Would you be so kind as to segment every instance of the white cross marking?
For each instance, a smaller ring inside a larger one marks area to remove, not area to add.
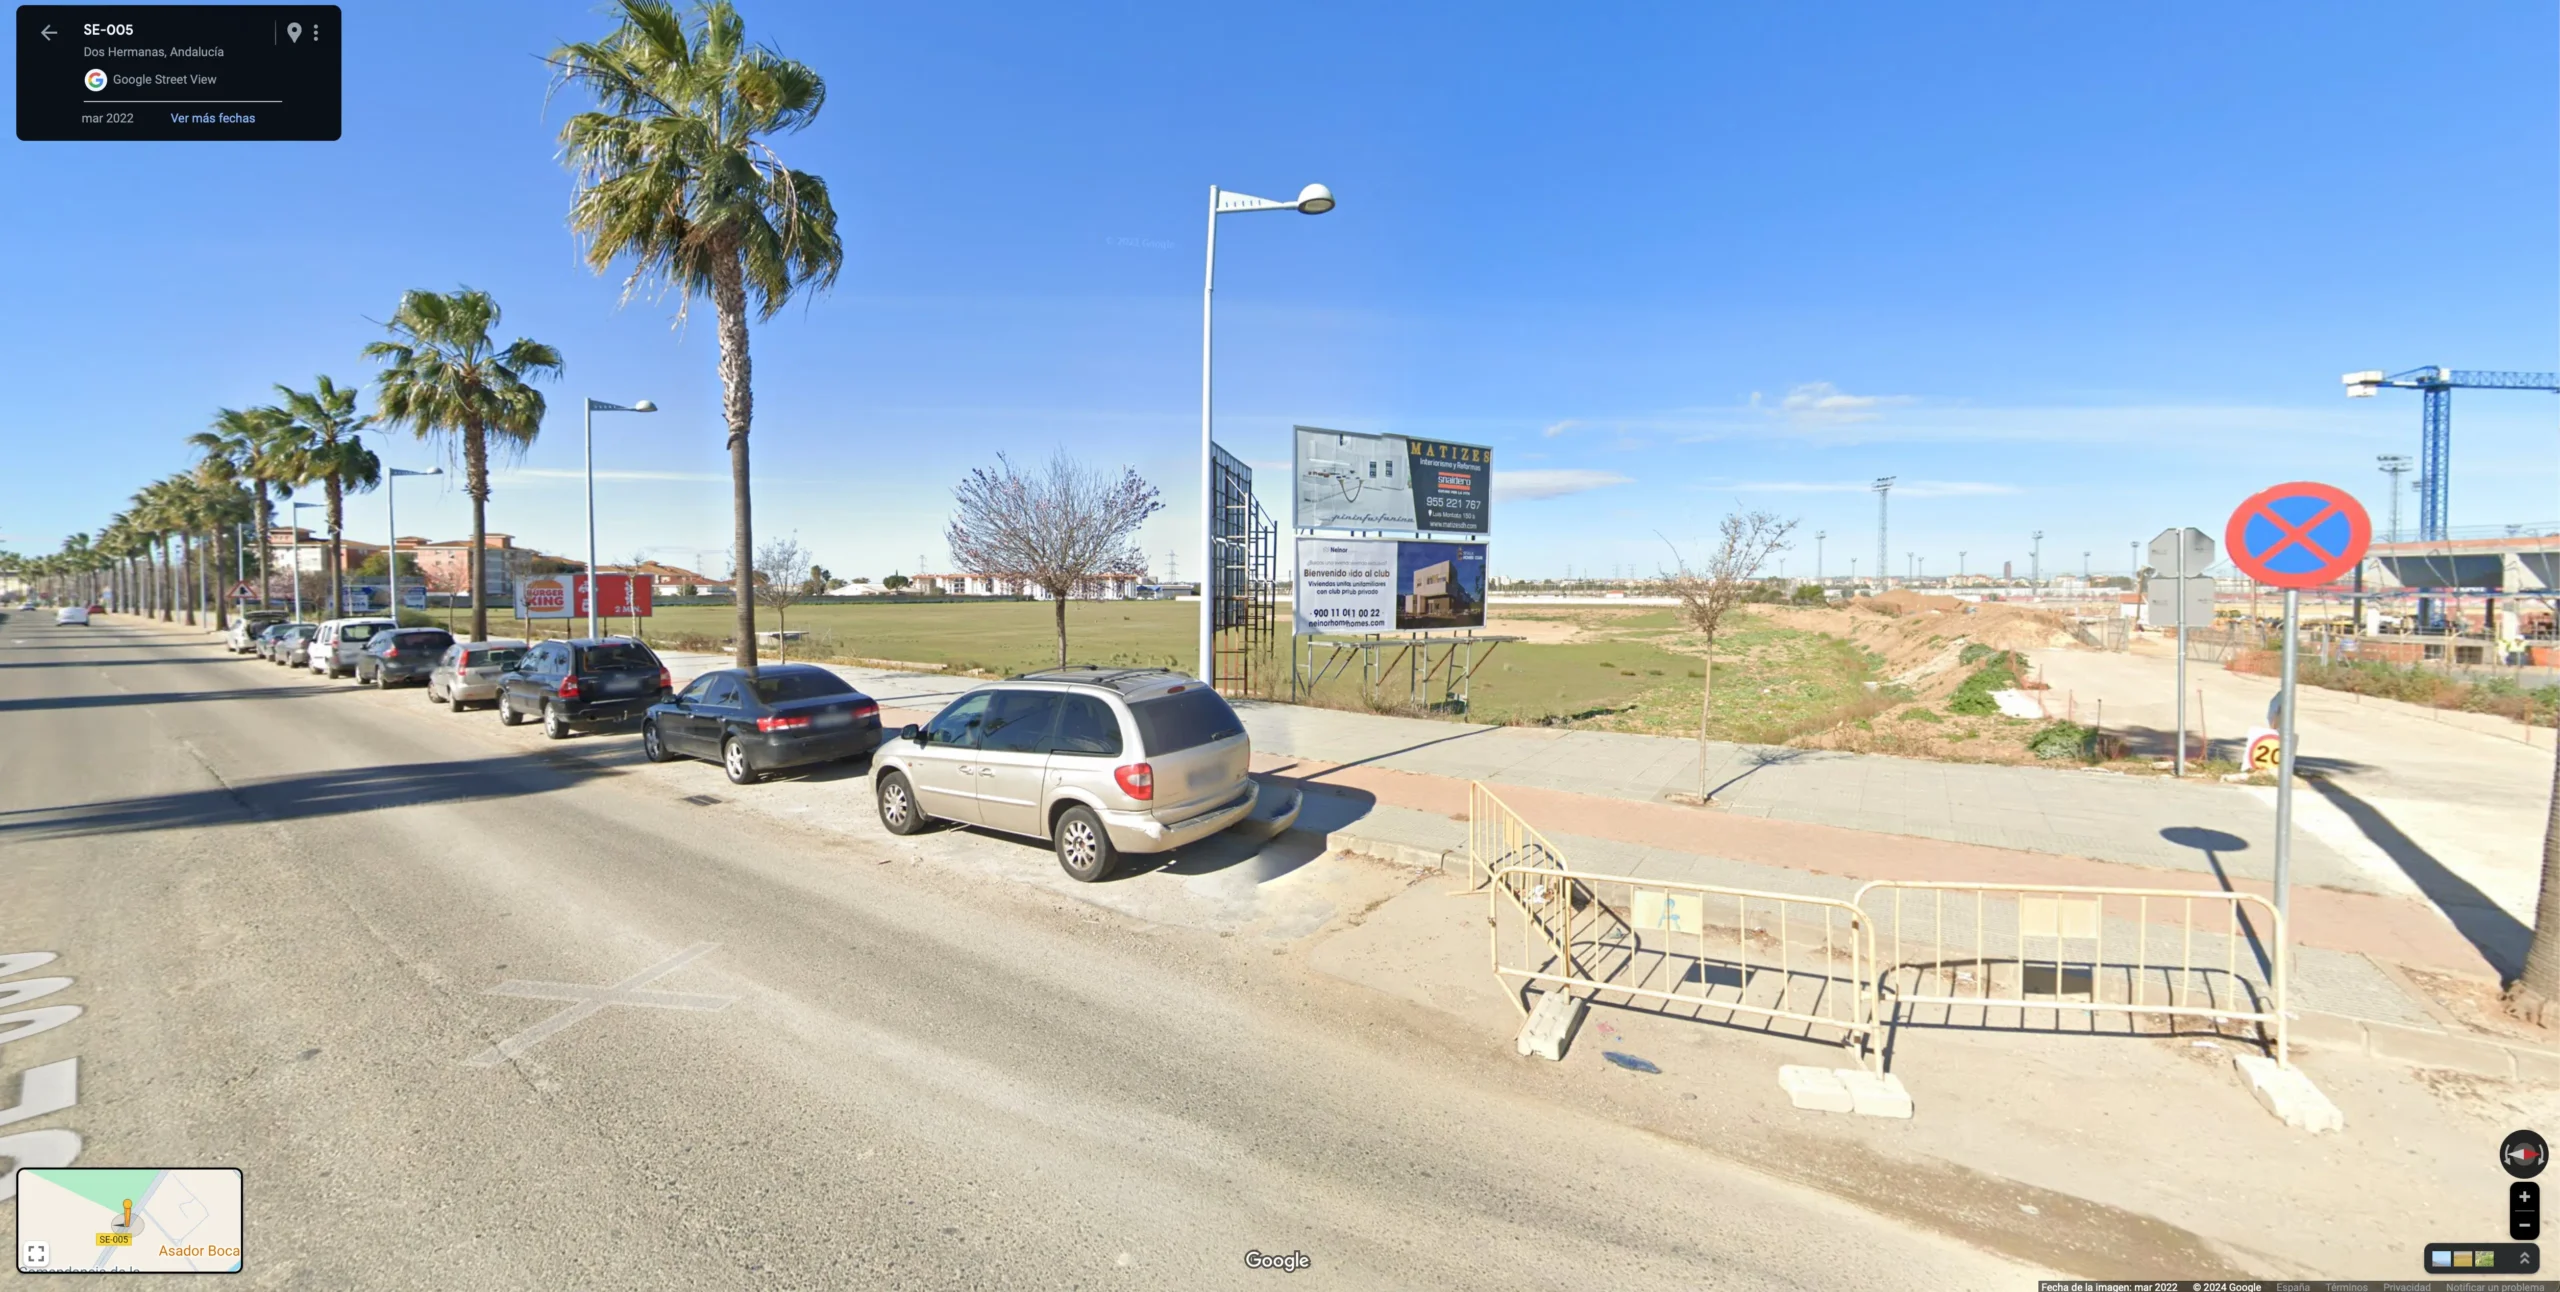
[[[699,943],[618,983],[605,987],[543,981],[509,980],[487,990],[485,994],[576,1002],[571,1006],[467,1060],[465,1065],[487,1067],[507,1062],[548,1037],[602,1010],[607,1004],[717,1012],[735,1002],[736,997],[640,990],[644,983],[663,977],[719,947],[717,943]]]

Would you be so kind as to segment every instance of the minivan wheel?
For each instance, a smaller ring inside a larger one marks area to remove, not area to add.
[[[760,774],[750,762],[745,748],[735,736],[724,739],[722,751],[722,764],[727,777],[732,783],[740,785],[754,785],[760,780]]]
[[[507,695],[502,692],[496,702],[497,715],[502,725],[510,727],[520,725],[524,719],[513,707]]]
[[[651,762],[658,763],[669,761],[670,756],[663,745],[658,724],[653,720],[644,720],[642,732],[644,756]]]
[[[915,800],[910,783],[901,773],[893,770],[881,772],[876,779],[875,792],[880,818],[885,829],[894,835],[907,836],[921,831],[928,822]]]
[[[1059,817],[1054,834],[1054,847],[1061,866],[1071,878],[1088,883],[1097,882],[1108,877],[1118,865],[1118,855],[1097,817],[1089,808],[1079,805],[1068,809]]]
[[[546,705],[543,718],[544,733],[547,738],[555,740],[567,739],[571,734],[571,727],[565,712],[555,705]]]

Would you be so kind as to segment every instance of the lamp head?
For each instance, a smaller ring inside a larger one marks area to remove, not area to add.
[[[652,400],[642,399],[631,406],[630,411],[645,413],[658,411],[657,407]]]
[[[1335,207],[1337,201],[1328,187],[1320,183],[1311,183],[1302,188],[1295,205],[1302,214],[1315,215],[1326,213]]]

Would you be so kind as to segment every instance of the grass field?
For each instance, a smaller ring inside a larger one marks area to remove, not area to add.
[[[1664,610],[1511,607],[1486,631],[1532,637],[1479,652],[1469,717],[1477,721],[1694,735],[1704,661],[1701,645]],[[788,625],[810,635],[790,648],[793,658],[901,661],[1002,677],[1054,663],[1051,605],[1010,602],[864,603],[798,606]],[[1715,737],[1773,744],[1857,716],[1873,707],[1874,658],[1843,638],[1743,615],[1729,626],[1718,651]],[[1070,659],[1080,663],[1192,666],[1197,602],[1076,602],[1069,607]],[[1314,697],[1329,706],[1415,713],[1432,711],[1407,697],[1407,663],[1390,651],[1382,657],[1379,684],[1365,697],[1356,657]],[[729,637],[735,612],[728,606],[666,604],[645,624],[644,637],[662,646],[718,651]],[[492,616],[493,633],[555,636],[584,626],[555,620],[522,625],[504,613]],[[1446,673],[1423,688],[1425,701],[1445,691]],[[1272,670],[1287,696],[1285,655]],[[775,627],[773,615],[759,612],[759,628]]]

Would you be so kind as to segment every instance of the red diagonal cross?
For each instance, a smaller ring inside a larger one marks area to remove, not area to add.
[[[2261,564],[2269,563],[2288,546],[2298,543],[2315,552],[2324,564],[2336,561],[2336,555],[2309,537],[2309,532],[2340,511],[2340,505],[2332,501],[2326,509],[2298,527],[2288,523],[2268,504],[2261,504],[2260,516],[2273,523],[2285,536],[2256,557]]]

